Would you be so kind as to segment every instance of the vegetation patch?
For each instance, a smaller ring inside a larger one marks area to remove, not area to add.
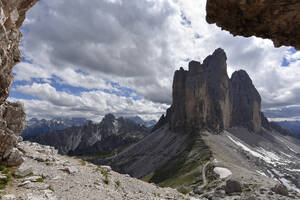
[[[102,178],[103,183],[108,184],[109,184],[108,171],[102,168],[100,168],[100,171],[103,176],[103,180]]]
[[[6,166],[2,165],[0,165],[0,174],[6,177],[7,178],[1,179],[0,180],[0,190],[4,190],[10,181],[12,177],[12,175],[11,175],[14,170],[13,168],[7,168]]]
[[[194,187],[202,184],[202,168],[204,164],[210,160],[212,154],[207,145],[206,145],[201,137],[201,133],[197,131],[192,132],[190,137],[188,137],[185,143],[186,145],[185,150],[181,152],[181,154],[171,159],[167,162],[163,166],[152,173],[144,177],[143,180],[155,183],[163,187],[172,187],[177,189],[184,194],[190,192]]]
[[[81,167],[82,166],[86,166],[86,162],[84,160],[80,160]]]
[[[43,178],[39,178],[35,181],[40,183],[44,182],[44,179]]]
[[[140,179],[143,181],[146,182],[150,182],[150,181],[153,177],[154,173],[153,172],[151,173],[146,176]]]
[[[116,188],[119,188],[121,183],[120,182],[118,179],[116,182],[115,180],[115,184]]]
[[[50,184],[47,188],[47,189],[52,191],[53,193],[54,191],[54,190],[52,186]]]

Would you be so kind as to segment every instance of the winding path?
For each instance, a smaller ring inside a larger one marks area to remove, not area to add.
[[[207,184],[206,173],[205,175],[206,168],[208,165],[209,163],[210,165],[210,161],[209,161],[206,163],[205,164],[202,169],[202,173],[203,183],[201,186],[199,186],[201,189],[205,187]]]

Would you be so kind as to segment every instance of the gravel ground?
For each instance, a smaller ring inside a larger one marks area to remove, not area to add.
[[[17,172],[17,174],[22,174],[31,173],[24,178],[14,178],[6,189],[4,199],[24,199],[37,200],[50,199],[81,200],[85,199],[94,200],[140,200],[177,199],[198,199],[196,198],[191,198],[182,194],[171,188],[162,188],[131,177],[127,175],[120,174],[111,170],[109,166],[97,166],[77,159],[59,155],[53,148],[39,145],[34,143],[22,142],[19,147],[25,152],[26,159]]]

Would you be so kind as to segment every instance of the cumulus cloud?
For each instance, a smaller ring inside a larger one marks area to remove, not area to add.
[[[167,0],[91,0],[87,1],[77,0],[53,0],[49,1],[41,0],[28,14],[23,28],[22,50],[26,62],[19,64],[15,69],[16,81],[26,81],[27,85],[18,88],[18,91],[35,96],[42,100],[30,100],[31,103],[44,102],[40,104],[50,109],[51,106],[66,107],[63,102],[66,97],[74,107],[75,103],[79,108],[92,108],[90,104],[86,107],[87,98],[99,98],[98,102],[104,103],[104,110],[97,110],[98,114],[104,112],[139,112],[140,107],[133,107],[143,103],[147,105],[152,104],[161,108],[171,103],[172,81],[174,70],[182,66],[187,69],[187,61],[194,59],[201,61],[218,47],[222,47],[227,53],[229,74],[238,69],[245,69],[250,75],[262,96],[264,111],[280,109],[283,116],[289,116],[282,107],[295,106],[299,101],[299,69],[300,65],[299,52],[293,51],[287,47],[275,48],[270,40],[262,39],[254,37],[246,38],[238,36],[234,37],[226,31],[222,31],[219,27],[207,24],[205,20],[205,1]],[[82,92],[78,95],[68,93],[58,92],[57,96],[53,95],[47,96],[51,90],[54,95],[53,78],[58,83],[87,89],[86,93]],[[116,105],[107,105],[104,100],[107,95],[116,101]],[[116,95],[124,92],[124,88],[129,88],[133,90],[129,95]],[[34,84],[34,79],[42,79],[44,85]],[[118,104],[117,101],[124,102],[129,99],[135,103]],[[142,111],[149,114],[158,112],[151,109]],[[281,67],[283,59],[286,59],[288,67]],[[33,114],[33,108],[28,105],[28,110]],[[120,87],[114,87],[112,83],[118,83]],[[141,100],[134,102],[133,96]]]
[[[34,83],[31,85],[19,86],[16,88],[19,92],[38,97],[38,100],[23,100],[26,108],[28,117],[49,118],[61,116],[70,116],[83,117],[91,119],[96,119],[100,118],[107,113],[112,113],[118,116],[128,116],[139,115],[146,119],[157,119],[157,117],[164,113],[168,106],[169,105],[156,103],[143,99],[136,100],[131,97],[118,96],[117,94],[111,94],[98,90],[83,92],[78,96],[62,91],[58,91],[48,83],[40,84]],[[11,98],[14,102],[17,99]]]

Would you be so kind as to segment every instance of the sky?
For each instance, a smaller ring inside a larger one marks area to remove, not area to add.
[[[28,119],[33,117],[49,119],[55,117],[84,117],[96,121],[101,119],[106,113],[112,113],[118,116],[133,116],[138,115],[146,120],[159,118],[171,104],[173,71],[182,67],[186,69],[190,60],[197,60],[202,61],[216,49],[220,47],[224,49],[227,55],[228,72],[229,76],[236,70],[243,69],[247,71],[252,79],[254,84],[262,96],[262,108],[266,115],[274,120],[292,119],[300,119],[300,51],[296,51],[293,47],[285,47],[275,48],[271,40],[252,37],[246,38],[239,36],[233,37],[229,32],[225,31],[213,24],[208,24],[205,19],[205,1],[190,0],[65,0],[41,0],[27,13],[27,17],[21,29],[23,36],[21,43],[22,62],[14,67],[15,80],[12,86],[10,100],[24,102]]]

